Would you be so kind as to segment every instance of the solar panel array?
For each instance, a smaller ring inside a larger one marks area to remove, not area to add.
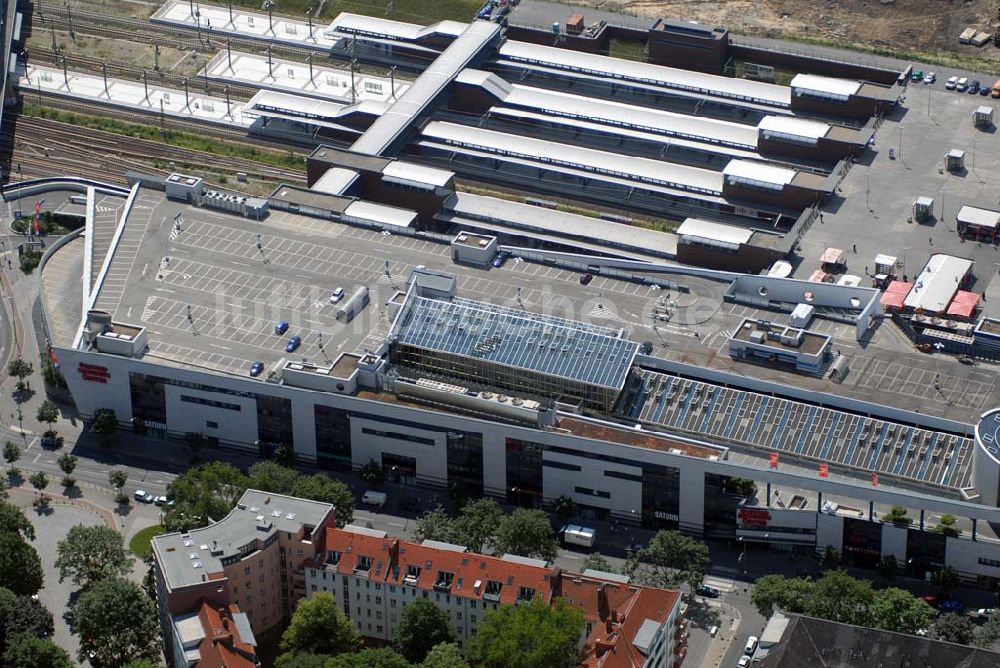
[[[957,488],[971,487],[972,439],[732,388],[727,388],[650,371],[641,370],[641,389],[625,409],[629,417],[668,429],[696,434],[701,437],[772,451],[791,453],[799,457],[944,487]]]
[[[449,301],[418,297],[411,297],[415,302],[404,317],[397,333],[397,341],[403,344],[536,372],[602,387],[621,388],[630,369],[639,344],[621,337],[621,331],[600,326],[532,313],[477,301],[456,298]]]

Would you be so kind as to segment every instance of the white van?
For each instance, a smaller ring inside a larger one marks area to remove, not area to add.
[[[596,531],[591,528],[574,525],[567,525],[562,528],[563,539],[565,543],[579,545],[586,547],[593,547],[596,539]]]
[[[387,496],[385,492],[371,491],[369,490],[364,493],[361,500],[363,504],[379,507],[384,506],[387,500]]]
[[[744,651],[744,655],[752,657],[757,647],[758,643],[758,638],[755,636],[750,636],[747,640]]]

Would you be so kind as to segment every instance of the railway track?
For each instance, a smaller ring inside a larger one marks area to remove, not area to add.
[[[49,119],[24,117],[19,120],[16,136],[6,132],[0,136],[5,141],[19,141],[101,159],[115,156],[132,165],[128,168],[136,169],[137,164],[144,166],[159,162],[198,166],[214,172],[246,173],[249,177],[263,180],[299,183],[305,180],[304,170],[285,168],[248,159],[221,155],[189,148],[176,147],[159,142],[90,129],[84,135],[78,127]]]

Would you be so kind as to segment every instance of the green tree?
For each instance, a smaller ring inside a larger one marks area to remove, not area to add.
[[[342,528],[352,521],[354,509],[354,494],[347,485],[323,473],[317,473],[310,476],[299,476],[293,485],[291,495],[301,498],[332,504],[335,510],[335,521],[337,526]]]
[[[49,425],[49,430],[51,430],[52,424],[56,422],[59,418],[59,413],[58,406],[50,400],[46,399],[38,407],[36,413],[36,421],[45,423]]]
[[[425,540],[433,540],[452,543],[457,541],[453,518],[446,512],[442,506],[438,505],[434,510],[428,511],[417,519],[414,534],[414,542],[421,542]]]
[[[806,614],[827,620],[863,626],[868,625],[868,609],[874,599],[874,590],[869,582],[856,579],[840,569],[825,572],[814,584],[813,593],[806,606]]]
[[[59,572],[60,583],[69,577],[75,585],[88,588],[105,579],[125,576],[132,571],[131,559],[127,552],[122,535],[117,531],[104,525],[89,526],[78,524],[70,529],[66,537],[58,543],[55,565]]]
[[[421,668],[470,668],[469,664],[465,661],[457,645],[453,643],[441,643],[431,648],[421,666]]]
[[[190,469],[170,483],[168,487],[168,495],[176,504],[166,512],[163,524],[167,531],[185,531],[206,525],[210,519],[220,519],[230,512],[247,487],[247,478],[240,470],[229,464],[222,462],[213,461],[194,468]]]
[[[745,498],[752,497],[756,492],[757,488],[755,482],[750,479],[734,477],[735,478],[727,478],[724,484],[725,491]]]
[[[38,552],[17,533],[9,532],[0,533],[0,587],[8,589],[15,594],[29,596],[38,592],[42,585],[43,579],[43,573]]]
[[[666,588],[675,587],[685,581],[693,588],[701,583],[710,566],[709,551],[706,544],[676,531],[660,530],[649,542],[646,546],[634,552],[630,553],[625,565],[625,573],[645,584]]]
[[[6,501],[0,501],[0,532],[8,532],[19,533],[27,540],[35,540],[35,532],[33,527],[28,519],[18,507]]]
[[[96,409],[92,416],[90,424],[90,430],[94,433],[102,437],[102,442],[106,443],[110,437],[118,429],[118,423],[116,414],[113,409],[104,408]]]
[[[16,471],[14,464],[20,459],[21,451],[20,447],[15,443],[9,440],[4,443],[3,456],[9,467],[9,472],[13,475]]]
[[[127,501],[127,497],[124,496],[122,491],[127,481],[127,472],[123,469],[111,469],[108,474],[109,482],[116,492],[116,501],[120,503]]]
[[[275,668],[326,668],[326,663],[333,657],[323,654],[318,654],[302,652],[287,652],[278,656],[275,662]]]
[[[555,533],[547,515],[543,510],[518,508],[513,513],[503,516],[498,523],[492,540],[494,552],[499,555],[511,554],[542,559],[549,561],[554,560],[559,548]]]
[[[955,516],[951,514],[944,514],[941,515],[939,524],[934,527],[933,531],[937,533],[952,537],[956,537],[960,536],[961,532],[955,525],[957,520]]]
[[[380,648],[369,648],[353,653],[343,653],[329,659],[324,663],[324,668],[412,668],[411,663],[392,649],[387,647]]]
[[[929,628],[929,636],[944,641],[966,645],[972,641],[976,628],[968,616],[954,613],[946,613],[937,618]]]
[[[907,512],[905,507],[898,505],[893,505],[887,514],[882,517],[885,522],[899,524],[910,524],[912,520],[907,516]]]
[[[553,500],[551,509],[558,519],[560,523],[565,524],[569,519],[575,515],[576,511],[576,503],[570,498],[564,495],[562,495]]]
[[[924,601],[914,596],[910,592],[897,588],[889,588],[876,592],[868,609],[869,622],[873,627],[889,631],[912,634],[918,630],[927,628],[936,615],[936,611]]]
[[[789,578],[779,575],[767,575],[756,580],[751,595],[751,601],[763,617],[768,618],[777,610],[793,613],[803,613],[813,592],[814,582],[806,578]]]
[[[18,391],[25,389],[26,385],[24,379],[33,374],[33,368],[32,364],[19,357],[10,360],[8,364],[8,374],[18,379],[16,386]]]
[[[957,571],[952,566],[944,566],[943,568],[932,573],[931,579],[931,583],[940,588],[945,595],[949,595],[953,589],[957,587],[961,583],[961,579]]]
[[[44,471],[37,471],[30,476],[29,479],[30,484],[39,492],[43,491],[48,485],[49,481]]]
[[[455,637],[451,627],[449,613],[426,599],[418,598],[407,605],[401,612],[396,632],[395,643],[398,650],[408,661],[418,663],[423,661],[431,648],[440,643],[454,642]]]
[[[487,612],[479,626],[477,635],[470,640],[466,652],[467,661],[480,668],[575,668],[578,664],[579,656],[577,642],[583,630],[584,620],[582,611],[567,606],[562,599],[556,599],[555,605],[551,606],[537,596],[528,605],[502,606],[498,609]]]
[[[274,451],[274,461],[286,467],[293,467],[295,463],[295,453],[293,448],[285,444],[280,444]]]
[[[990,649],[1000,641],[1000,615],[994,613],[985,623],[977,628],[974,632],[972,642],[978,647],[986,649]]]
[[[143,592],[139,586],[119,578],[112,577],[98,582],[81,594],[74,608],[77,634],[80,638],[79,661],[83,662],[93,655],[92,664],[103,666],[120,666],[130,661],[140,659],[157,660],[160,652],[159,637],[159,626],[155,605]]]
[[[890,554],[880,558],[876,567],[877,571],[886,582],[892,581],[898,573],[898,563],[896,557]]]
[[[293,469],[283,466],[272,460],[259,460],[252,465],[247,473],[248,479],[247,484],[248,488],[280,494],[290,495],[300,476],[298,472]]]
[[[607,559],[599,552],[592,553],[586,558],[581,566],[581,570],[585,570],[590,569],[605,572],[612,573],[616,572]]]
[[[281,640],[280,647],[283,652],[301,652],[334,655],[359,650],[361,640],[359,635],[354,629],[351,622],[344,614],[333,599],[333,595],[327,592],[320,592],[300,601]]]
[[[76,481],[72,476],[78,463],[78,457],[65,451],[58,459],[57,462],[60,469],[64,474],[62,482],[64,487],[70,487],[74,486]]]
[[[378,486],[384,483],[386,478],[386,474],[375,460],[371,460],[358,470],[359,477],[364,481],[369,484]]]
[[[50,639],[35,637],[28,633],[21,633],[8,640],[7,647],[3,655],[5,665],[13,667],[50,668],[73,668],[74,664],[67,652],[53,643]]]
[[[493,538],[494,534],[504,517],[504,512],[495,500],[487,497],[472,501],[464,505],[452,524],[454,531],[454,541],[469,548],[472,552],[483,553]]]
[[[15,636],[22,633],[26,633],[38,638],[48,638],[52,635],[54,628],[52,615],[40,602],[29,596],[17,596],[8,589],[2,588],[0,592],[0,659],[6,651],[7,643]]]
[[[129,662],[121,668],[164,668],[163,665],[155,661],[148,659],[137,659]]]
[[[840,565],[841,559],[840,551],[828,544],[824,549],[820,559],[821,570],[834,570]]]

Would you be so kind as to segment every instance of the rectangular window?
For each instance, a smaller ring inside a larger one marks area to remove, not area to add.
[[[242,409],[241,405],[236,404],[187,395],[182,394],[180,398],[182,402],[190,403],[224,409],[236,412],[240,412]]]
[[[219,428],[218,427],[218,423],[214,421],[206,421],[206,428],[215,429]]]
[[[382,94],[382,87],[381,83],[366,80],[364,84],[364,88],[366,92],[377,94]]]
[[[610,470],[604,470],[604,476],[608,477],[621,479],[641,483],[643,480],[641,474],[632,474]]]
[[[552,460],[543,460],[542,465],[544,467],[560,469],[570,471],[578,472],[582,471],[581,466]]]
[[[596,490],[578,486],[574,487],[576,493],[590,496],[594,496],[600,498],[610,498],[610,492],[600,490]]]
[[[362,433],[366,435],[373,435],[391,439],[404,441],[432,446],[436,444],[433,439],[397,432],[386,431],[369,428],[362,428]]]

